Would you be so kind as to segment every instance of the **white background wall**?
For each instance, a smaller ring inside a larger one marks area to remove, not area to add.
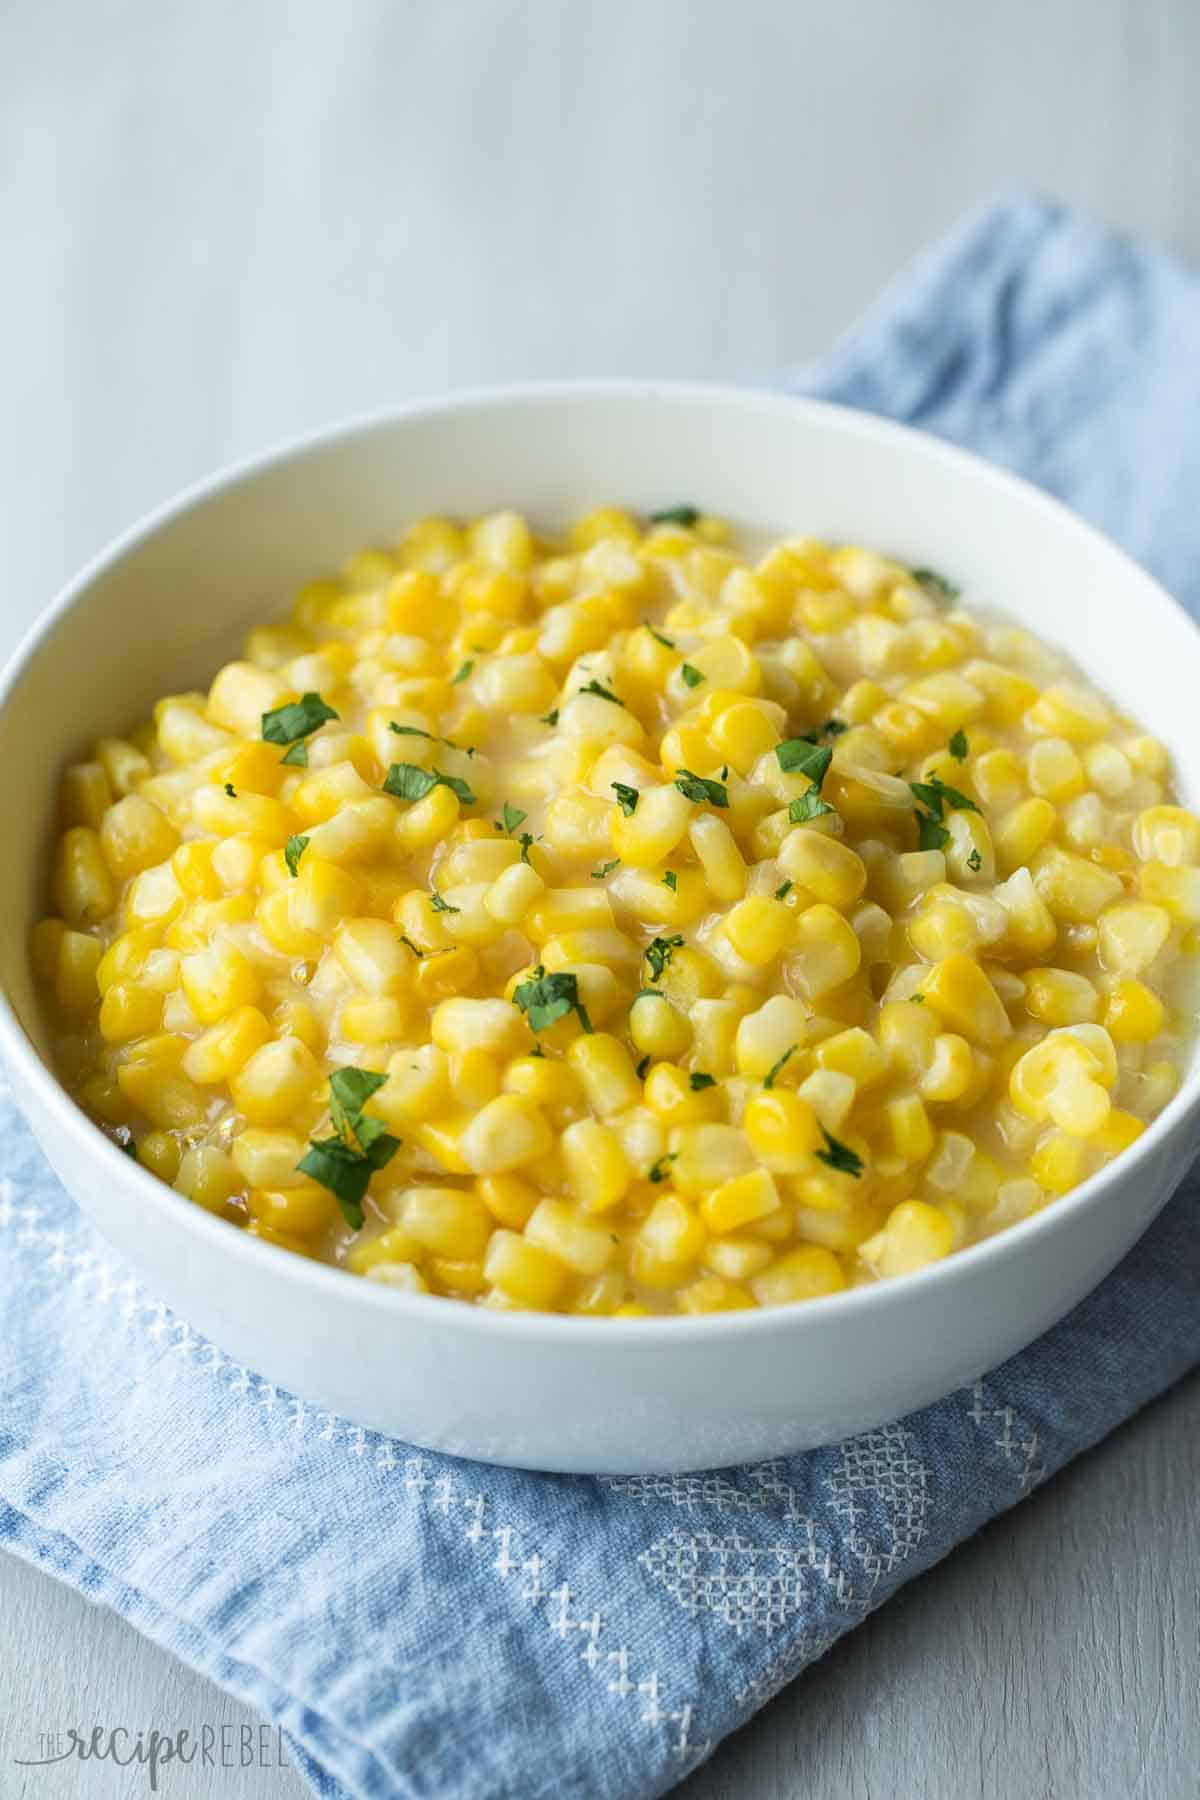
[[[1200,257],[1200,6],[1191,0],[738,0],[41,0],[0,5],[0,647],[89,553],[145,509],[223,461],[325,420],[423,392],[525,376],[622,373],[737,377],[816,357],[917,249],[969,210],[1016,186],[1037,186]],[[1200,1394],[1194,1382],[869,1623],[695,1780],[696,1798],[883,1795],[1091,1800],[1114,1794],[1194,1795]],[[0,1558],[0,1794],[39,1800],[144,1792],[144,1781],[14,1769],[29,1732],[78,1716],[177,1723],[240,1718],[240,1711],[112,1620]],[[285,1800],[301,1791],[295,1776],[166,1777],[171,1800]]]

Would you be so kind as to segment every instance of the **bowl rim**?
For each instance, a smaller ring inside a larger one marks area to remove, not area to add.
[[[692,1315],[668,1314],[623,1318],[496,1310],[460,1303],[447,1307],[446,1297],[404,1293],[373,1282],[350,1280],[343,1268],[304,1257],[252,1237],[198,1206],[180,1205],[180,1196],[120,1150],[81,1110],[30,1041],[0,986],[0,1049],[12,1072],[28,1083],[55,1124],[89,1154],[100,1153],[99,1172],[153,1206],[167,1223],[226,1253],[241,1256],[317,1295],[325,1292],[372,1311],[395,1309],[425,1323],[533,1344],[571,1343],[612,1353],[644,1346],[674,1347],[825,1329],[868,1310],[904,1308],[987,1269],[996,1270],[1061,1232],[1111,1188],[1134,1178],[1141,1165],[1200,1105],[1200,1054],[1195,1054],[1177,1093],[1141,1136],[1110,1164],[1036,1214],[911,1274],[826,1295],[805,1304]],[[894,444],[913,457],[962,473],[981,488],[1006,493],[1111,561],[1147,606],[1179,615],[1200,645],[1200,628],[1170,592],[1109,537],[1036,485],[966,449],[887,417],[826,400],[751,385],[652,378],[524,380],[420,397],[361,413],[281,440],[219,468],[148,511],[95,554],[27,627],[0,671],[1,710],[33,659],[96,581],[162,528],[215,497],[304,455],[430,417],[611,399],[807,417],[840,432]]]

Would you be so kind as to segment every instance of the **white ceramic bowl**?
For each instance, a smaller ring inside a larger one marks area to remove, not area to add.
[[[485,1460],[559,1471],[680,1471],[784,1454],[887,1422],[972,1380],[1045,1331],[1109,1271],[1163,1205],[1193,1153],[1200,1082],[1195,1066],[1163,1116],[1110,1168],[1027,1223],[911,1277],[790,1308],[710,1317],[608,1321],[493,1312],[389,1291],[267,1246],[187,1204],[110,1145],[73,1104],[43,1061],[45,1038],[26,962],[27,929],[40,912],[60,767],[98,735],[131,727],[160,693],[204,686],[250,624],[282,608],[298,584],[426,511],[474,512],[510,505],[550,523],[603,500],[646,509],[686,500],[753,527],[862,542],[953,574],[973,601],[1000,608],[1071,650],[1092,678],[1170,745],[1184,796],[1200,797],[1200,635],[1171,598],[1112,545],[1034,489],[946,445],[863,414],[754,392],[654,383],[531,386],[416,405],[304,441],[206,483],[133,530],[75,580],[20,647],[0,687],[0,841],[6,847],[0,884],[0,1041],[28,1120],[70,1193],[157,1294],[234,1357],[315,1404],[420,1445]]]

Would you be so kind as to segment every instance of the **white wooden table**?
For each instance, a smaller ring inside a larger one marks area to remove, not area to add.
[[[1200,137],[1194,99],[1200,20],[1194,0],[1013,0],[999,8],[931,0],[707,4],[699,0],[344,0],[340,6],[249,0],[51,0],[0,10],[0,637],[5,645],[85,556],[152,504],[219,463],[321,421],[422,392],[522,376],[621,373],[739,377],[817,356],[922,244],[998,192],[1034,185],[1200,256]],[[691,1800],[920,1796],[1079,1800],[1200,1795],[1200,1522],[1200,1383],[1193,1380],[899,1598],[769,1707],[690,1782]],[[0,1795],[18,1800],[146,1793],[144,1775],[17,1768],[38,1732],[82,1717],[129,1723],[242,1723],[244,1711],[106,1614],[0,1557]],[[306,1790],[293,1771],[166,1772],[168,1800],[293,1800]]]

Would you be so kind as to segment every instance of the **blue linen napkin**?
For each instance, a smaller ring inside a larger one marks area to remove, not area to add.
[[[65,1197],[5,1095],[0,1102],[6,1173],[0,1188],[0,1542],[121,1615],[279,1724],[315,1791],[333,1797],[652,1796],[668,1790],[765,1700],[893,1592],[1108,1432],[1200,1359],[1200,1182],[1192,1177],[1121,1267],[1061,1325],[980,1383],[892,1426],[787,1461],[674,1478],[569,1479],[493,1469],[425,1453],[318,1412],[228,1359],[139,1287]],[[1106,527],[1189,603],[1200,606],[1200,278],[1156,251],[1133,247],[1054,205],[1027,199],[995,208],[921,262],[821,369],[788,376],[785,385],[911,420],[1021,469]]]

